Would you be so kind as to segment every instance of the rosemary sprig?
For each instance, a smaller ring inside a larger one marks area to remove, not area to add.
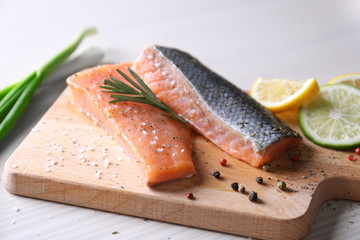
[[[137,82],[134,81],[130,78],[124,73],[118,69],[116,69],[119,74],[128,82],[134,87],[132,87],[122,82],[113,76],[109,76],[111,80],[105,79],[104,81],[104,85],[100,86],[100,88],[107,89],[101,92],[111,93],[110,97],[114,99],[109,102],[110,103],[129,101],[136,102],[147,104],[156,107],[167,114],[162,113],[160,114],[164,116],[176,120],[189,126],[188,122],[181,117],[168,106],[164,102],[160,101],[147,85],[143,82],[139,76],[128,67],[127,70]]]

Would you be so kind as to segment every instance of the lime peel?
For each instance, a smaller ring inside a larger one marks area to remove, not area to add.
[[[360,89],[346,84],[332,84],[330,85],[325,85],[320,87],[320,91],[317,96],[300,107],[299,116],[299,121],[301,129],[306,137],[313,142],[321,146],[329,148],[341,150],[353,148],[360,145],[360,103]]]

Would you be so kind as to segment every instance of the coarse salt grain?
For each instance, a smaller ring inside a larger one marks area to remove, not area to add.
[[[32,127],[32,131],[37,132],[39,131],[39,129],[34,127],[33,129]]]
[[[67,135],[68,134],[67,131],[65,131],[65,130],[61,132],[61,135]]]
[[[57,150],[63,152],[63,149],[60,145],[59,147],[58,145]]]
[[[181,152],[184,152],[184,149],[181,149]]]
[[[84,156],[82,154],[78,154],[77,158],[78,157],[80,159],[82,159]]]
[[[17,166],[18,165],[14,164],[12,166],[13,169],[17,168]]]
[[[45,172],[50,172],[51,171],[50,168],[46,167],[45,170]]]
[[[92,139],[91,141],[90,139],[90,143],[94,143],[96,141]]]
[[[74,143],[76,143],[77,139],[75,138],[73,138],[72,141]]]
[[[13,220],[9,223],[12,225],[16,223],[16,222],[17,221]]]
[[[55,161],[53,160],[51,160],[50,163],[51,165],[55,165]]]
[[[94,148],[92,147],[87,147],[87,150],[90,151],[94,151]]]
[[[175,156],[177,154],[173,153],[172,152],[172,156]]]
[[[91,166],[96,166],[96,162],[93,161],[91,164]]]
[[[48,151],[44,151],[45,154],[50,154],[50,152]]]
[[[157,147],[156,152],[161,152],[165,150],[162,148],[158,148]]]
[[[62,161],[64,160],[63,157],[59,157],[59,160]]]
[[[14,206],[13,208],[15,212],[20,212],[20,209],[18,207]]]
[[[52,159],[50,157],[46,157],[46,160],[49,161]]]
[[[85,152],[85,149],[81,148],[80,150],[79,148],[79,153],[81,153]]]

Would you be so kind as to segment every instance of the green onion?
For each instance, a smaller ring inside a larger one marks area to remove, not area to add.
[[[78,35],[71,44],[49,61],[41,67],[22,80],[0,90],[0,141],[8,133],[15,124],[22,114],[30,102],[36,90],[39,85],[43,80],[66,60],[76,49],[83,39],[87,36],[96,32],[96,30],[92,28],[85,30]]]

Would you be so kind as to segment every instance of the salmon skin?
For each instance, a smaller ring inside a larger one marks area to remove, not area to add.
[[[161,115],[162,111],[146,104],[131,102],[109,103],[112,99],[109,93],[103,93],[99,85],[104,85],[104,79],[109,79],[110,75],[126,83],[116,70],[117,69],[123,72],[127,72],[126,67],[131,67],[132,63],[124,63],[124,64],[100,66],[82,71],[68,78],[67,83],[70,87],[75,102],[82,111],[111,134],[127,151],[132,159],[138,163],[140,175],[148,186],[180,178],[190,177],[196,173],[192,159],[191,142],[191,129],[183,124],[168,118]]]
[[[179,50],[155,45],[151,45],[146,47],[134,63],[133,69],[144,81],[157,96],[162,101],[168,105],[177,113],[185,119],[201,134],[229,154],[254,166],[258,167],[279,157],[289,148],[295,147],[301,140],[301,136],[290,128],[276,116],[267,109],[258,103],[246,93],[237,87],[206,67],[189,54]]]

